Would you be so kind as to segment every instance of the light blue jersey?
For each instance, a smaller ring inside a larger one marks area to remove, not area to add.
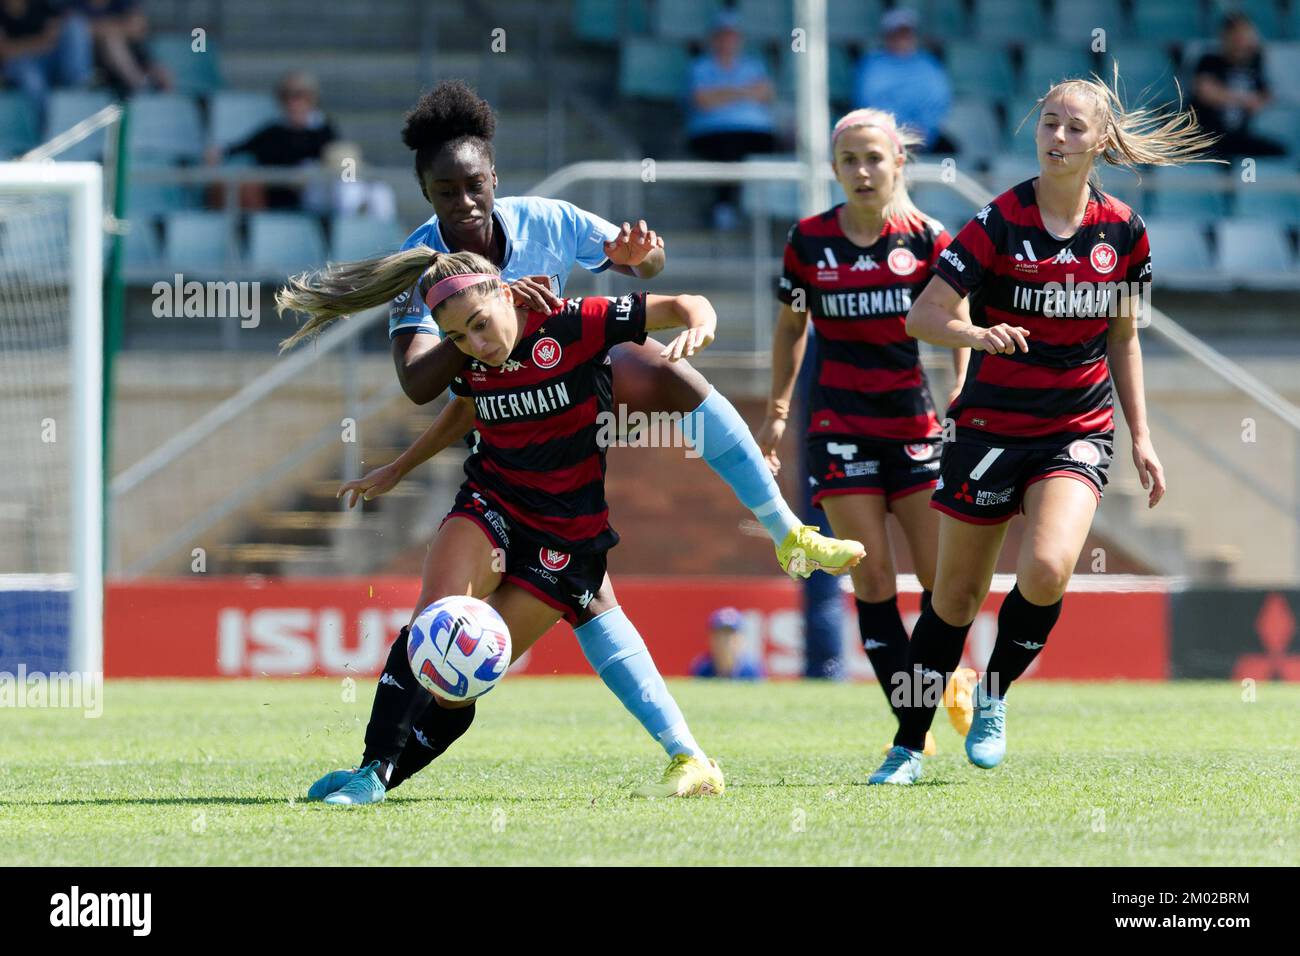
[[[550,278],[552,291],[561,296],[568,276],[576,263],[595,273],[607,268],[609,263],[603,244],[619,235],[619,228],[602,218],[564,201],[538,197],[499,197],[494,204],[493,214],[496,226],[505,237],[505,256],[501,271],[503,281],[509,283],[526,276],[544,275]],[[422,298],[413,289],[394,300],[390,308],[389,336],[408,332],[440,334]],[[405,250],[421,244],[442,252],[449,252],[435,215],[414,231],[401,247]]]

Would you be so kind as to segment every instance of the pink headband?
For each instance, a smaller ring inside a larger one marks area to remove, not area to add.
[[[887,134],[899,152],[905,152],[896,130],[876,123],[866,110],[856,110],[847,114],[836,123],[831,133],[831,142],[832,150],[838,136],[848,128],[859,126],[864,126],[882,130]]]
[[[431,312],[435,310],[437,306],[451,296],[466,288],[488,280],[500,279],[499,275],[475,273],[455,275],[445,278],[434,284],[425,295],[425,303]]]

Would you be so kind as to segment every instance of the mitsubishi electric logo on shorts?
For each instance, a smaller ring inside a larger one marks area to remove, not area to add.
[[[82,893],[77,885],[73,885],[68,893],[56,893],[51,898],[50,925],[54,927],[130,927],[134,936],[148,936],[151,931],[151,893]]]

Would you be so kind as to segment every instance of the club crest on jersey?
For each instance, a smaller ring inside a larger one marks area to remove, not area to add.
[[[539,559],[544,568],[554,572],[562,570],[570,564],[571,557],[569,554],[545,548],[539,549]]]
[[[1100,451],[1093,443],[1083,440],[1077,440],[1068,445],[1067,454],[1070,459],[1086,465],[1095,466],[1100,463],[1101,457]]]
[[[908,248],[896,248],[889,253],[886,262],[893,273],[900,276],[907,276],[916,271],[918,263],[916,257]]]
[[[915,461],[927,461],[933,457],[935,449],[933,445],[929,443],[913,443],[904,445],[904,452],[911,459]]]
[[[1111,272],[1115,267],[1118,258],[1115,248],[1108,243],[1102,242],[1095,245],[1090,254],[1090,260],[1093,267],[1100,273],[1105,274]]]
[[[560,345],[554,338],[548,337],[538,340],[534,345],[532,351],[533,360],[537,367],[543,369],[550,369],[558,365],[561,359],[562,351]]]

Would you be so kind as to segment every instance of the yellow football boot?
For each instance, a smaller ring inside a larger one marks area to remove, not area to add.
[[[792,578],[806,578],[819,569],[833,575],[843,574],[860,562],[865,554],[865,547],[859,542],[828,537],[819,533],[814,527],[805,525],[790,532],[782,543],[775,550],[781,568]]]
[[[674,755],[661,781],[638,788],[633,792],[633,796],[645,798],[709,796],[721,796],[725,790],[724,778],[718,764],[711,758],[705,759],[683,754]]]

